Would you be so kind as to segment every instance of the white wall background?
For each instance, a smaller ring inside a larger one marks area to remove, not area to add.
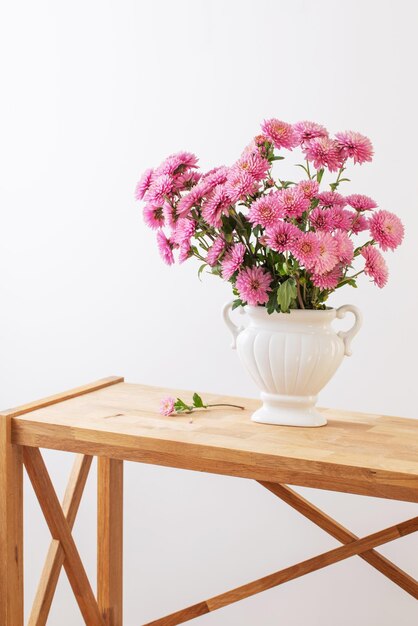
[[[229,288],[210,275],[200,284],[194,263],[169,269],[160,262],[152,233],[145,228],[132,194],[140,172],[180,148],[197,152],[204,168],[234,161],[264,117],[318,120],[334,131],[352,128],[371,136],[377,153],[373,164],[352,169],[352,190],[375,196],[382,207],[400,213],[408,233],[403,247],[389,258],[392,280],[383,292],[363,281],[359,291],[347,289],[334,299],[335,306],[349,301],[362,307],[366,322],[354,345],[354,356],[347,360],[320,399],[324,405],[416,417],[417,347],[415,314],[417,250],[416,113],[417,5],[411,0],[358,2],[250,0],[167,1],[103,0],[17,0],[4,7],[0,39],[3,66],[1,84],[1,300],[1,406],[14,405],[111,374],[125,375],[128,381],[248,395],[257,393],[239,365],[220,317],[220,306],[229,296]],[[255,484],[241,480],[126,464],[126,626],[140,624],[335,546],[335,542]],[[352,559],[199,619],[202,626],[320,626],[412,626],[418,622],[418,603],[359,559]],[[304,490],[315,502],[361,535],[416,514],[416,506],[343,495]],[[27,602],[31,601],[49,536],[29,486],[26,510]],[[95,577],[95,480],[90,481],[75,533],[93,581]],[[54,626],[74,626],[83,623],[64,575],[49,622]],[[412,535],[380,550],[416,576],[418,572],[417,541]],[[62,491],[70,466],[69,454],[47,453],[47,459],[58,488]]]

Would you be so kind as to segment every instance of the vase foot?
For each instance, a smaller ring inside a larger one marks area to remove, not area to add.
[[[264,404],[251,416],[252,421],[265,424],[304,427],[319,427],[327,424],[327,420],[315,407],[316,397],[282,396],[263,393],[261,395]]]

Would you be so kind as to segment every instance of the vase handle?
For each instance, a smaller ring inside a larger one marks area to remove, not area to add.
[[[339,319],[344,318],[347,312],[353,313],[355,320],[354,324],[350,330],[346,331],[339,331],[338,336],[343,340],[344,344],[344,353],[347,357],[352,355],[351,346],[351,342],[352,340],[358,332],[362,324],[362,314],[358,308],[353,305],[343,305],[337,309],[336,313],[336,317]]]
[[[236,348],[236,341],[238,336],[243,329],[243,326],[239,326],[232,322],[230,317],[230,313],[232,309],[233,302],[231,301],[225,304],[222,311],[223,318],[226,325],[230,331],[233,337],[233,340],[231,344],[231,348],[235,350]]]

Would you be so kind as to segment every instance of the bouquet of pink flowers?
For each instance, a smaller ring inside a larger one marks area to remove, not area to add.
[[[202,263],[199,274],[205,269],[231,283],[235,297],[234,305],[265,305],[268,312],[288,312],[290,308],[323,309],[330,293],[345,285],[356,287],[357,278],[364,273],[380,288],[386,284],[388,276],[386,263],[380,251],[393,250],[403,241],[404,227],[396,215],[385,210],[376,210],[377,202],[363,194],[342,195],[336,190],[349,179],[343,176],[350,161],[360,164],[372,160],[373,148],[368,138],[356,132],[338,132],[333,139],[324,127],[316,123],[305,121],[292,125],[272,118],[262,124],[262,134],[255,137],[231,167],[221,166],[204,173],[198,171],[196,156],[185,151],[169,156],[159,167],[145,171],[136,188],[136,198],[145,202],[143,211],[146,224],[157,231],[157,245],[165,263],[173,264],[175,252],[180,263],[192,257],[198,258]],[[304,177],[299,181],[282,180],[273,170],[284,157],[282,151],[300,148],[304,162],[297,164]],[[320,188],[329,172],[333,178],[326,190]]]

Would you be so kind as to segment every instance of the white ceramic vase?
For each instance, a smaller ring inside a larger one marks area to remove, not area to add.
[[[277,313],[269,315],[263,306],[246,306],[241,310],[246,319],[245,326],[238,326],[231,321],[230,314],[232,303],[227,303],[223,310],[224,319],[234,338],[232,347],[237,349],[240,359],[261,391],[262,406],[252,416],[252,420],[260,423],[309,427],[326,425],[326,418],[315,409],[318,393],[330,380],[343,360],[344,355],[351,355],[350,342],[360,329],[362,318],[360,311],[352,305],[346,305],[337,309],[317,310],[291,310],[289,314]],[[336,331],[332,325],[333,320],[344,317],[348,311],[355,315],[355,323],[349,331]]]

